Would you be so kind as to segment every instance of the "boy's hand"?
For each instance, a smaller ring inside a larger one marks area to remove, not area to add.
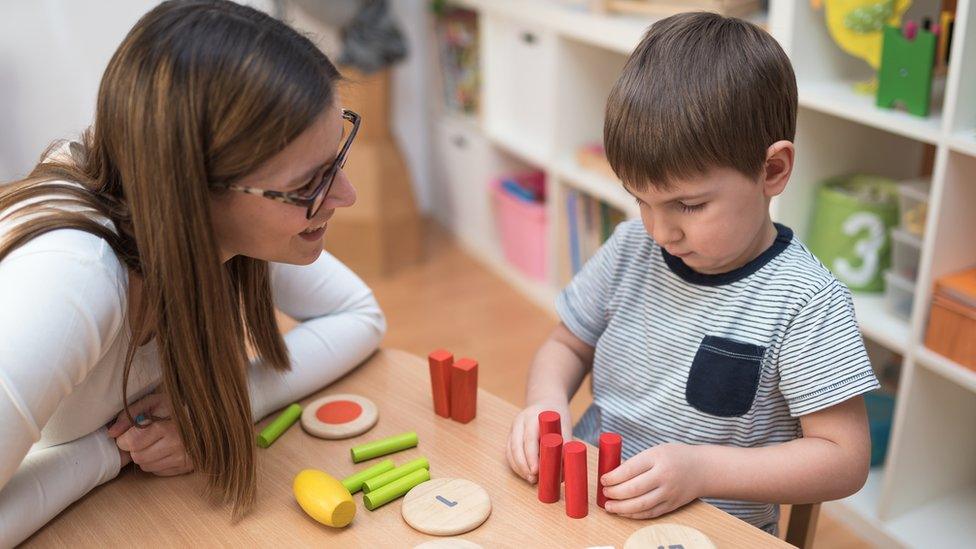
[[[632,457],[613,470],[603,475],[604,493],[608,499],[605,508],[607,512],[634,519],[654,518],[678,508],[703,495],[703,489],[705,473],[700,453],[693,445],[669,443],[653,447]]]
[[[186,452],[174,421],[169,419],[155,420],[144,428],[133,426],[123,409],[114,424],[109,427],[108,434],[115,439],[120,452],[125,452],[144,471],[161,476],[173,476],[187,473],[193,471],[193,465]],[[171,418],[171,406],[167,395],[163,393],[152,393],[132,404],[129,409],[134,418],[140,415]]]
[[[568,403],[564,400],[560,402],[542,403],[534,404],[521,411],[515,419],[512,426],[506,452],[509,465],[514,472],[533,485],[537,481],[539,447],[538,440],[539,434],[538,415],[543,411],[552,410],[560,414],[563,440],[568,441],[572,439],[572,423]]]

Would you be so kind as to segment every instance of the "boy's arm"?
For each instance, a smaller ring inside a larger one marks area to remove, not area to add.
[[[569,408],[569,401],[579,388],[585,375],[592,365],[594,348],[576,336],[561,322],[537,352],[530,369],[526,397],[526,407],[516,418],[513,424],[507,449],[507,458],[510,466],[517,474],[531,483],[535,483],[538,470],[538,414],[545,410],[554,410],[560,413],[563,436],[567,441],[571,438],[572,424]]]
[[[664,444],[643,451],[603,477],[604,493],[609,499],[606,511],[637,519],[657,517],[700,497],[780,503],[814,503],[846,497],[860,489],[866,480],[870,458],[870,443],[866,414],[862,397],[856,396],[833,406],[800,417],[804,437],[781,444],[757,448],[744,448],[713,445]]]
[[[526,396],[527,406],[547,402],[568,402],[579,388],[585,375],[592,366],[595,349],[573,334],[561,321],[537,353],[530,368]]]
[[[857,396],[825,409],[799,417],[804,437],[782,444],[759,448],[741,448],[717,446],[702,447],[706,484],[704,497],[783,503],[814,503],[843,498],[856,492],[864,485],[868,474],[870,459],[870,440],[867,418],[862,396]]]

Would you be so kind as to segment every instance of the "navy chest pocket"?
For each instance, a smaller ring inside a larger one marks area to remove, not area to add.
[[[705,413],[722,417],[734,417],[744,415],[751,407],[757,392],[761,371],[761,365],[765,347],[714,336],[705,336],[702,341],[693,361],[686,386],[686,401],[693,407]]]

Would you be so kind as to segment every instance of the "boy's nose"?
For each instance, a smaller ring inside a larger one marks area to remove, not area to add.
[[[677,242],[681,240],[683,234],[677,226],[666,222],[662,220],[656,220],[653,226],[652,235],[653,239],[660,245],[667,246]]]

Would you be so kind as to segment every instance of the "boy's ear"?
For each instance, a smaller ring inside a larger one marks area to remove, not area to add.
[[[761,181],[764,187],[764,194],[770,198],[781,194],[785,189],[791,174],[794,162],[794,145],[791,141],[782,140],[774,143],[768,147]]]

